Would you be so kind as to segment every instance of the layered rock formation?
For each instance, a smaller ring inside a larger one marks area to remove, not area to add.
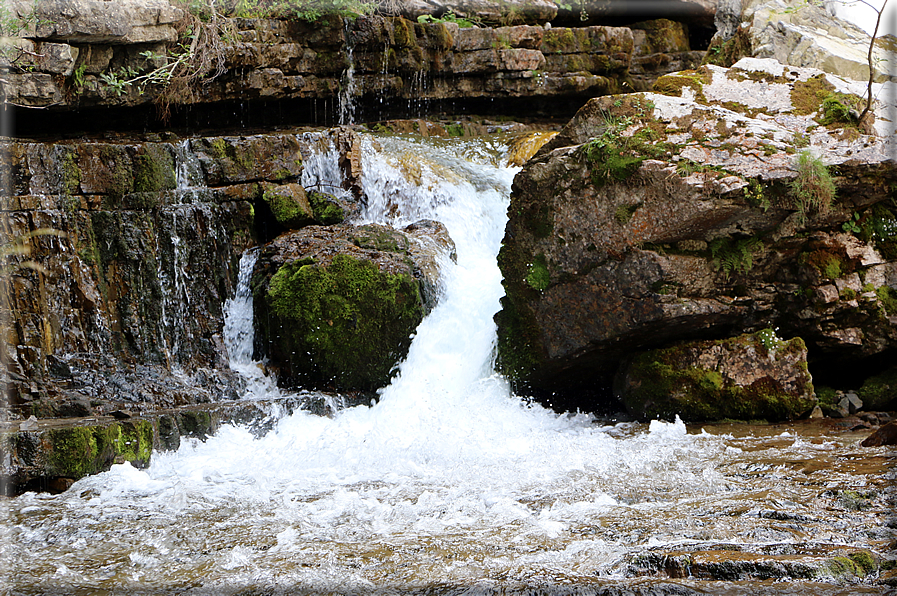
[[[34,14],[31,4],[17,3],[21,31],[11,32],[20,38],[0,58],[8,72],[0,83],[6,102],[25,108],[47,108],[51,114],[94,107],[132,107],[156,104],[164,120],[178,104],[210,106],[236,102],[306,101],[287,118],[295,122],[352,122],[357,108],[370,120],[396,116],[396,112],[419,112],[428,101],[527,98],[583,99],[603,94],[645,89],[660,75],[696,65],[705,42],[692,42],[685,20],[695,26],[694,12],[712,16],[712,4],[682,2],[656,14],[680,20],[643,21],[650,11],[622,11],[603,2],[585,8],[597,17],[587,21],[573,20],[570,27],[550,27],[558,11],[554,2],[520,3],[495,2],[427,3],[399,3],[397,16],[367,16],[349,20],[326,14],[314,20],[262,18],[224,18],[203,22],[165,1],[114,3],[97,0],[41,3]],[[41,129],[35,112],[20,111],[19,120],[30,129]],[[623,24],[635,23],[629,26],[606,26],[607,21]]]
[[[709,49],[708,59],[715,63],[727,65],[744,56],[774,59],[784,64],[815,68],[853,80],[869,80],[869,54],[871,39],[867,33],[851,23],[833,17],[833,6],[824,7],[811,3],[757,0],[734,3],[722,3],[717,18],[719,22],[731,22],[731,26],[720,28]],[[894,50],[897,40],[892,35],[880,37],[874,45],[872,58],[873,78],[876,82],[897,82],[897,74],[894,70]]]
[[[641,94],[593,99],[524,169],[515,180],[505,240],[499,259],[508,293],[498,316],[500,366],[521,387],[539,393],[606,385],[621,360],[643,350],[686,339],[716,338],[773,327],[785,338],[802,337],[807,344],[811,361],[855,361],[874,355],[893,354],[897,345],[897,311],[893,299],[897,285],[897,207],[894,203],[893,122],[886,120],[890,107],[879,103],[875,131],[857,128],[847,107],[857,105],[864,86],[818,72],[749,58],[728,70],[712,66],[660,78],[655,87],[667,94]]]

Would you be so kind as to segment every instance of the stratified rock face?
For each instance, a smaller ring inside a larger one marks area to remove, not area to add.
[[[162,95],[172,103],[201,104],[232,100],[244,101],[307,98],[337,99],[346,108],[360,97],[412,99],[418,101],[432,99],[537,96],[588,97],[621,89],[631,59],[633,36],[629,28],[596,26],[573,29],[581,43],[559,47],[550,40],[574,39],[570,29],[556,28],[546,33],[542,26],[518,24],[545,17],[541,10],[525,10],[526,17],[509,26],[460,28],[456,22],[418,22],[399,17],[370,16],[346,22],[331,15],[315,21],[237,18],[227,22],[233,28],[216,56],[214,74],[188,88],[167,87],[158,80],[137,81],[135,77],[171,67],[182,50],[176,45],[171,19],[182,16],[181,10],[162,11],[163,0],[133,0],[142,7],[126,18],[116,16],[125,3],[82,0],[76,3],[52,2],[40,5],[41,22],[55,23],[20,32],[19,51],[11,52],[0,65],[11,68],[0,84],[7,101],[18,105],[59,110],[92,106],[136,106],[157,100]]]
[[[723,338],[768,327],[779,328],[783,337],[803,337],[812,358],[856,359],[897,349],[897,312],[893,299],[897,284],[897,207],[894,203],[893,123],[886,121],[886,106],[878,105],[877,136],[863,133],[836,104],[857,102],[863,87],[814,71],[749,59],[728,70],[713,66],[660,78],[656,87],[671,95],[638,94],[594,99],[523,168],[514,181],[506,233],[499,259],[507,294],[497,315],[500,367],[520,388],[553,391],[593,385],[612,375],[619,361],[643,349],[658,348],[686,339]]]
[[[778,421],[794,419],[808,413],[816,403],[806,361],[806,347],[799,337],[786,342],[776,337],[775,332],[770,329],[725,340],[689,342],[673,347],[641,353],[622,368],[615,384],[615,392],[633,415],[643,420],[672,419],[677,415],[685,421],[705,421],[725,419]]]
[[[157,135],[142,141],[5,142],[2,146],[4,177],[2,220],[4,281],[2,309],[2,355],[12,414],[23,417],[86,416],[125,404],[165,407],[235,396],[234,380],[228,369],[222,335],[224,302],[234,293],[239,255],[254,242],[254,203],[262,204],[263,188],[298,182],[304,169],[299,137],[289,134],[244,137],[219,137],[161,141]]]
[[[265,248],[259,259],[253,278],[257,346],[278,372],[278,382],[285,386],[332,387],[343,390],[374,390],[386,384],[396,363],[406,355],[414,331],[428,309],[423,297],[435,298],[435,253],[420,249],[412,235],[426,235],[435,243],[453,249],[444,226],[435,222],[420,222],[411,226],[408,234],[382,225],[310,227],[280,236]]]

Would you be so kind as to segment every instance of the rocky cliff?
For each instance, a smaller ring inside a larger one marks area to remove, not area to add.
[[[492,100],[505,100],[497,112],[528,111],[541,99],[543,108],[555,113],[563,104],[548,100],[570,100],[573,111],[587,97],[647,87],[659,75],[698,64],[707,41],[689,34],[688,16],[698,11],[706,16],[711,7],[682,2],[660,11],[614,12],[614,17],[567,20],[576,27],[550,26],[559,13],[555,2],[527,3],[481,2],[424,6],[403,2],[391,13],[345,18],[337,14],[240,17],[239,9],[213,17],[163,0],[115,2],[80,0],[73,2],[14,3],[13,38],[0,58],[7,73],[0,82],[5,101],[16,106],[20,128],[45,131],[50,116],[56,127],[73,125],[61,115],[103,106],[120,127],[134,118],[134,107],[156,105],[157,113],[139,111],[140,120],[153,127],[174,115],[191,122],[204,121],[200,113],[178,110],[177,106],[203,106],[214,111],[213,119],[231,120],[245,111],[266,122],[277,118],[269,111],[256,109],[260,104],[277,105],[278,119],[304,123],[382,119],[404,113],[419,116],[431,105],[466,105],[488,110]],[[607,14],[607,6],[588,6],[594,15]],[[679,18],[645,21],[645,16]],[[527,98],[527,102],[511,105],[513,98]],[[20,108],[45,108],[42,113]]]
[[[897,213],[891,104],[878,103],[875,127],[860,127],[853,118],[865,87],[815,70],[785,66],[771,60],[744,59],[730,69],[709,66],[660,78],[651,93],[593,99],[530,161],[515,180],[505,239],[499,258],[507,293],[498,321],[500,367],[522,388],[542,394],[606,386],[621,362],[642,351],[689,339],[719,338],[772,327],[785,338],[802,337],[812,360],[821,366],[892,359],[897,347]]]

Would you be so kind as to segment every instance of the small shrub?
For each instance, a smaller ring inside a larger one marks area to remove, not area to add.
[[[837,190],[833,179],[828,169],[820,159],[813,156],[809,150],[805,150],[797,155],[795,166],[797,175],[791,182],[791,191],[795,200],[795,205],[802,221],[806,221],[806,217],[812,211],[818,213],[828,213]]]

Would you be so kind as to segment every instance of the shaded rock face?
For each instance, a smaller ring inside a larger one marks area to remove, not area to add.
[[[632,54],[632,31],[623,27],[557,28],[546,33],[542,26],[519,25],[490,28],[460,28],[453,22],[418,23],[401,18],[374,16],[344,22],[333,16],[313,23],[272,19],[233,19],[236,40],[223,47],[221,75],[205,81],[195,92],[165,97],[175,103],[200,104],[228,101],[328,98],[336,100],[347,110],[363,96],[378,100],[399,98],[413,100],[539,96],[588,97],[621,89]],[[166,58],[146,57],[145,52],[166,56],[167,46],[161,41],[129,41],[127,37],[101,41],[59,28],[45,31],[39,27],[37,31],[23,33],[22,43],[43,52],[43,43],[57,59],[32,62],[26,53],[16,60],[1,89],[9,102],[24,106],[45,106],[57,111],[74,107],[143,105],[158,99],[165,89],[156,84],[115,87],[102,78],[111,75],[123,80],[122,68],[145,74],[168,63]],[[571,37],[573,30],[581,39],[577,44],[554,47],[549,39]]]
[[[723,338],[768,327],[778,328],[782,337],[803,337],[811,360],[848,361],[895,352],[897,333],[893,297],[897,270],[893,231],[877,236],[871,229],[889,229],[897,219],[894,190],[893,138],[866,134],[848,122],[832,120],[827,126],[823,100],[839,90],[844,99],[858,87],[816,71],[783,67],[773,61],[746,61],[729,71],[714,66],[660,78],[657,87],[672,95],[640,94],[594,99],[528,163],[514,181],[505,238],[499,259],[507,295],[498,314],[499,366],[520,387],[541,393],[606,385],[621,360],[641,351],[688,339]],[[829,202],[807,204],[802,197],[820,190],[825,174],[804,177],[809,165],[827,163],[837,195]],[[882,119],[875,122],[880,134],[890,135],[892,124]]]
[[[454,251],[444,226],[436,222],[424,221],[412,224],[405,233],[380,224],[319,226],[311,226],[278,237],[263,250],[257,263],[252,282],[257,333],[256,344],[258,352],[266,355],[281,385],[372,391],[386,384],[395,365],[405,356],[415,329],[436,299],[436,261],[441,250]]]
[[[222,333],[224,302],[233,295],[240,253],[254,243],[254,204],[261,204],[263,186],[299,181],[302,171],[302,156],[297,135],[251,136],[121,142],[93,141],[59,143],[9,142],[2,145],[3,167],[10,175],[4,179],[2,221],[5,254],[2,313],[4,377],[13,416],[86,416],[122,407],[163,407],[235,396],[235,380],[228,368]]]
[[[678,415],[685,421],[701,421],[725,419],[778,421],[795,419],[809,412],[816,403],[806,361],[806,347],[799,337],[786,342],[778,338],[772,329],[724,340],[689,342],[672,347],[641,353],[622,367],[615,383],[615,393],[624,403],[631,414],[642,420],[671,419]]]

